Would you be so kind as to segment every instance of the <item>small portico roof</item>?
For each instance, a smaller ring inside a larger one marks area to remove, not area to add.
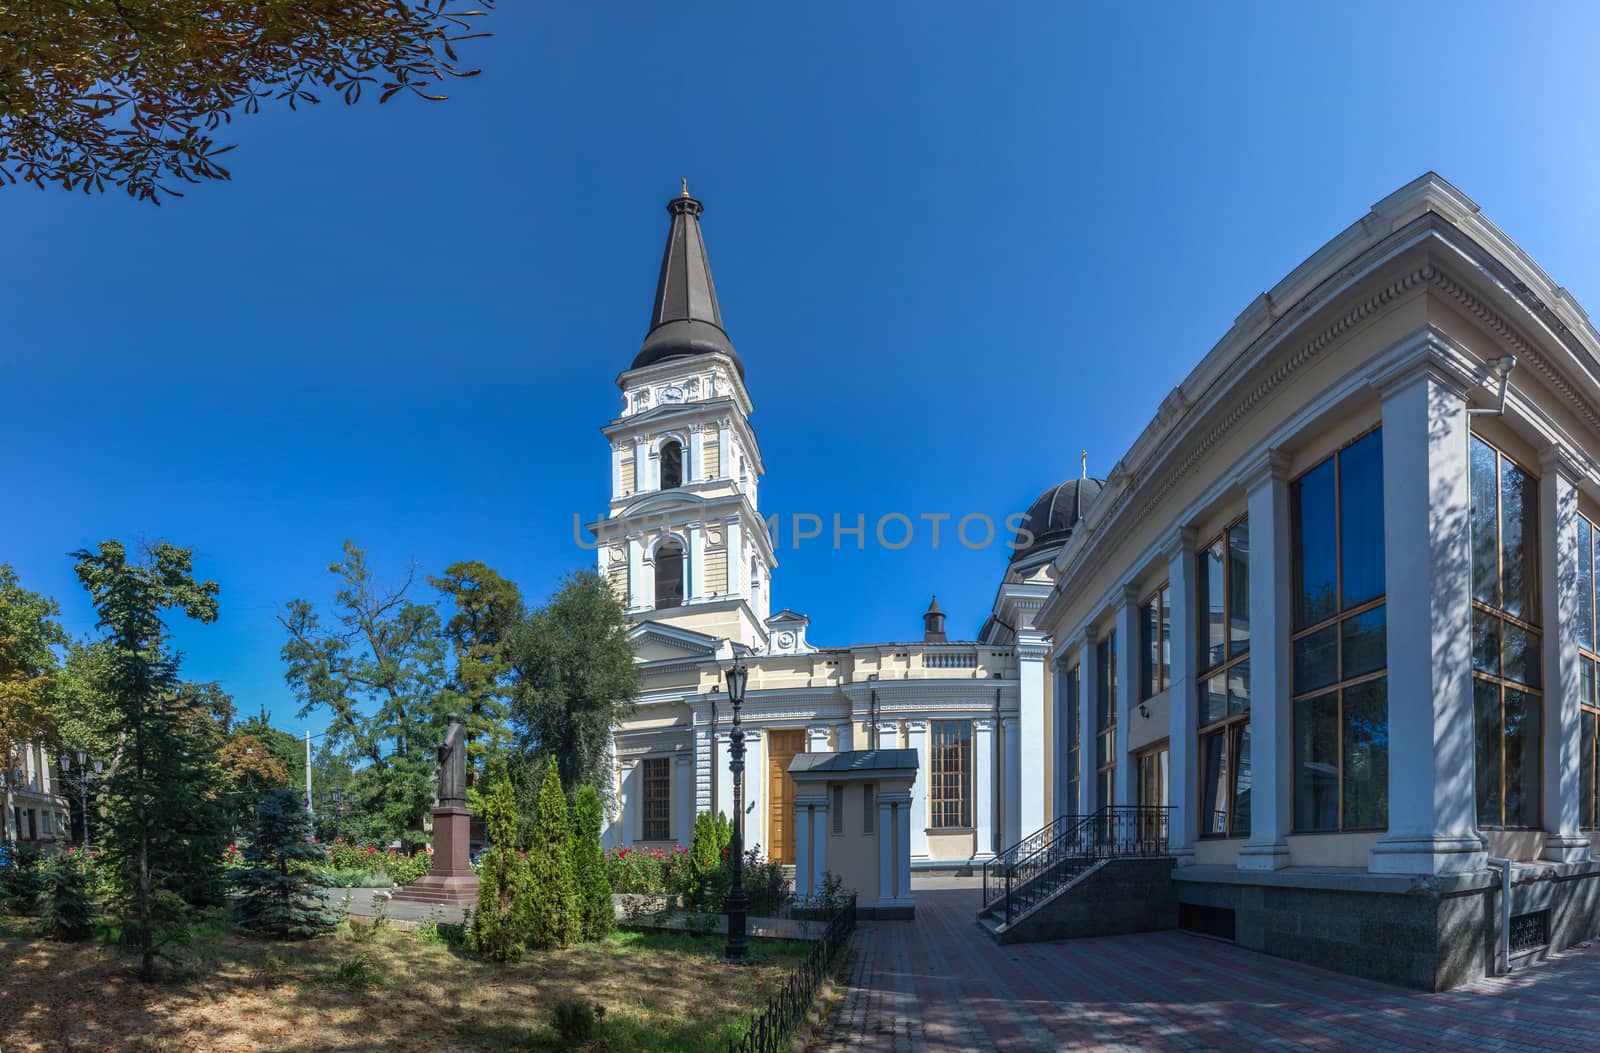
[[[860,751],[803,753],[795,756],[788,769],[789,774],[798,779],[806,776],[827,777],[837,781],[852,777],[878,777],[887,772],[915,772],[918,767],[918,751],[914,749],[877,749]]]

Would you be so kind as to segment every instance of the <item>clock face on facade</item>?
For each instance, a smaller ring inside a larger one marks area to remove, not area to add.
[[[664,403],[679,403],[685,400],[685,392],[681,387],[675,386],[671,386],[664,389],[661,394],[661,401]]]
[[[779,647],[785,649],[793,648],[795,644],[795,635],[793,632],[785,631],[779,633],[777,640]]]

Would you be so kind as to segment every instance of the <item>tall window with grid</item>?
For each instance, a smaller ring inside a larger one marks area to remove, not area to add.
[[[643,820],[642,839],[648,841],[665,841],[671,839],[670,824],[670,799],[671,795],[670,758],[648,758],[642,761],[643,771]]]
[[[1471,526],[1473,617],[1472,654],[1478,819],[1480,826],[1494,828],[1536,828],[1540,821],[1542,683],[1540,657],[1537,480],[1490,444],[1473,435],[1470,454]]]
[[[1251,636],[1249,604],[1249,541],[1247,520],[1237,520],[1211,541],[1198,555],[1197,598],[1199,689],[1198,737],[1201,802],[1199,822],[1202,837],[1236,837],[1249,835],[1251,814],[1250,705],[1249,651]]]
[[[1381,431],[1373,431],[1354,441],[1296,479],[1290,486],[1292,613],[1293,826],[1296,832],[1379,830],[1387,828],[1388,752],[1385,574]]]
[[[1117,717],[1116,694],[1116,635],[1113,630],[1096,644],[1096,740],[1097,789],[1096,808],[1103,808],[1115,805],[1116,731]]]
[[[1600,648],[1597,644],[1596,612],[1600,607],[1596,594],[1596,564],[1600,562],[1600,528],[1590,519],[1580,516],[1578,521],[1577,568],[1577,637],[1580,675],[1579,814],[1580,828],[1588,830],[1600,829],[1600,700],[1597,696],[1597,686],[1600,682]]]
[[[1140,607],[1140,700],[1146,700],[1167,689],[1170,681],[1171,634],[1168,584],[1164,582]]]
[[[930,828],[971,828],[972,723],[968,721],[936,721],[931,724]]]

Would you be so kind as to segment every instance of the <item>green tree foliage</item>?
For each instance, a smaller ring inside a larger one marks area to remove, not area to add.
[[[593,786],[585,785],[578,789],[573,804],[571,820],[571,855],[580,913],[579,937],[587,941],[602,938],[615,929],[615,914],[610,883],[607,873],[601,839],[603,812],[599,797]]]
[[[38,900],[42,887],[41,853],[37,844],[23,843],[9,849],[0,849],[0,855],[7,857],[5,865],[0,865],[0,912],[31,915],[37,912],[39,905]]]
[[[447,716],[458,704],[446,666],[447,647],[436,610],[406,598],[415,575],[415,567],[398,588],[384,589],[375,584],[362,549],[346,540],[342,558],[328,568],[339,580],[334,606],[336,627],[326,628],[310,602],[294,599],[279,616],[289,635],[281,653],[287,665],[285,679],[302,703],[301,717],[323,708],[331,716],[330,741],[353,761],[360,761],[359,777],[352,780],[359,807],[370,823],[369,834],[379,840],[424,843],[423,822],[436,795],[434,748],[444,734]]]
[[[701,812],[696,816],[690,848],[691,861],[696,870],[705,870],[720,865],[724,860],[732,839],[732,825],[724,813]]]
[[[451,564],[442,575],[428,579],[447,598],[453,610],[443,629],[455,654],[455,690],[462,699],[462,712],[467,742],[469,781],[488,770],[488,764],[502,755],[512,739],[508,724],[513,664],[510,641],[526,615],[519,587],[479,561],[468,561]]]
[[[166,543],[154,545],[143,559],[130,560],[121,542],[105,541],[97,549],[75,551],[76,572],[96,608],[108,661],[103,688],[112,711],[111,731],[122,743],[122,756],[105,789],[110,827],[102,842],[115,870],[119,894],[116,905],[126,938],[141,950],[141,979],[153,980],[159,947],[182,931],[194,904],[209,898],[220,885],[225,819],[216,799],[218,768],[209,737],[193,733],[194,705],[179,698],[178,655],[171,649],[163,614],[172,608],[206,624],[217,618],[217,583],[194,579],[191,552]]]
[[[331,909],[320,893],[326,882],[313,870],[295,865],[322,862],[325,853],[321,845],[307,841],[312,828],[299,794],[287,788],[266,791],[257,806],[254,835],[244,854],[251,865],[236,872],[234,879],[244,893],[237,910],[238,925],[245,930],[279,938],[304,938],[330,931],[338,922],[338,913]]]
[[[385,102],[401,91],[436,101],[439,83],[479,72],[460,68],[452,44],[484,34],[467,32],[479,11],[446,9],[450,0],[254,0],[10,0],[0,7],[0,180],[91,191],[117,185],[136,198],[157,202],[178,183],[230,178],[217,158],[232,147],[219,145],[211,136],[237,113],[256,113],[264,102],[317,103],[321,92],[352,105],[369,91]]]
[[[533,838],[529,846],[529,859],[531,888],[528,943],[540,947],[561,947],[579,939],[581,916],[570,850],[571,838],[567,803],[556,767],[552,764],[546,770],[537,803]]]
[[[56,648],[67,644],[67,637],[56,619],[60,609],[53,599],[23,588],[12,566],[0,563],[0,763],[5,765],[0,778],[10,771],[10,765],[3,763],[24,745],[42,741],[52,745],[58,740],[53,701],[58,687],[60,662]]]
[[[611,732],[621,718],[632,712],[641,683],[625,609],[608,582],[593,571],[579,571],[568,576],[546,605],[531,615],[512,641],[517,676],[512,702],[524,749],[555,762],[563,785],[594,785],[608,807],[611,785],[605,756]]]
[[[49,939],[66,942],[80,941],[90,934],[94,917],[94,905],[89,893],[89,874],[84,857],[76,852],[56,854],[44,862],[39,869],[41,887],[38,898],[40,913],[39,931]]]
[[[492,960],[505,963],[520,961],[531,931],[534,900],[529,862],[518,846],[519,818],[516,795],[509,779],[498,778],[487,793],[482,794],[482,815],[491,845],[482,861],[477,906],[472,918],[471,941],[474,949]]]

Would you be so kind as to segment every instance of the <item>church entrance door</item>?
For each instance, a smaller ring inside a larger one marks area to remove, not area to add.
[[[795,756],[805,750],[805,729],[789,729],[766,731],[768,766],[768,859],[774,862],[792,865],[796,860],[795,837],[795,783],[788,773],[788,767]]]

